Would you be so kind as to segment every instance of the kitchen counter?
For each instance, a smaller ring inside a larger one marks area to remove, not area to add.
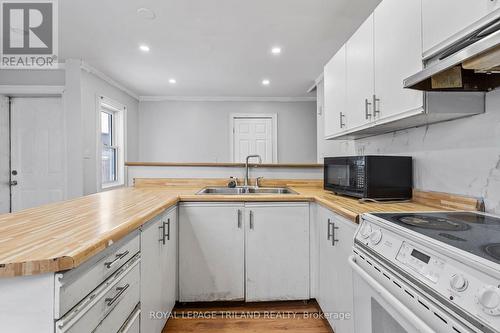
[[[173,186],[152,186],[125,188],[90,195],[75,199],[25,210],[16,213],[0,215],[0,277],[32,275],[71,269],[76,267],[136,229],[163,211],[179,202],[202,201],[220,202],[225,201],[303,201],[316,202],[356,223],[359,215],[366,212],[413,211],[435,211],[455,208],[432,205],[415,202],[382,204],[378,203],[361,203],[355,199],[335,195],[318,187],[299,186],[301,182],[292,182],[290,187],[299,194],[293,195],[195,195],[206,183],[195,185],[193,181]]]

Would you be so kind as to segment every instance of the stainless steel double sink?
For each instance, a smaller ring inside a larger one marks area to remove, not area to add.
[[[234,188],[222,187],[207,187],[198,192],[197,191],[197,195],[240,195],[263,194],[296,194],[298,193],[288,188],[275,188],[257,187],[259,188],[253,187],[238,187]]]

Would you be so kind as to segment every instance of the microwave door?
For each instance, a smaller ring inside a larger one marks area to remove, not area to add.
[[[349,165],[343,164],[332,164],[328,166],[327,177],[327,183],[335,186],[342,187],[346,187],[346,188],[350,186],[350,169]]]

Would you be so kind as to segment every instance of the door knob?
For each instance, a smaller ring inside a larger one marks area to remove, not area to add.
[[[17,170],[12,170],[11,174],[13,175],[17,175],[18,174]]]
[[[17,186],[18,184],[17,180],[12,180],[14,181],[10,181],[10,186]]]

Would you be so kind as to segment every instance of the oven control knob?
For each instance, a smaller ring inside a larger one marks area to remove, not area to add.
[[[492,286],[483,288],[480,292],[476,300],[482,309],[484,313],[491,315],[496,316],[500,315],[500,289]]]
[[[365,239],[369,237],[372,232],[372,228],[370,224],[365,223],[361,230],[360,235],[361,233],[361,237]]]
[[[461,292],[466,290],[468,286],[468,280],[461,275],[460,274],[456,274],[452,276],[450,281],[450,285],[452,289],[458,292]]]
[[[373,231],[370,235],[370,240],[373,245],[375,245],[379,244],[382,238],[382,233],[380,229]]]

